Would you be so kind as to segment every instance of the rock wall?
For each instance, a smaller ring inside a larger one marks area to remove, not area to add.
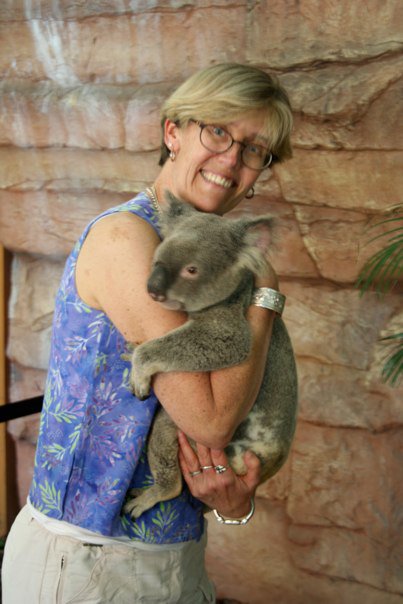
[[[212,63],[232,60],[253,64],[277,75],[290,93],[295,115],[294,158],[261,177],[256,196],[234,212],[261,213],[270,210],[278,219],[278,236],[272,259],[288,299],[285,315],[297,354],[300,385],[300,413],[295,442],[288,462],[277,476],[259,488],[256,517],[247,527],[228,528],[209,522],[208,567],[221,596],[253,604],[346,603],[395,604],[403,602],[402,546],[402,487],[399,478],[402,461],[402,390],[388,388],[379,380],[385,349],[379,338],[402,327],[401,296],[397,290],[381,299],[371,294],[360,298],[353,284],[364,261],[374,250],[377,243],[367,245],[366,225],[398,201],[401,188],[402,140],[398,126],[399,103],[403,90],[402,22],[403,4],[397,0],[370,0],[363,2],[316,0],[119,0],[12,1],[0,5],[0,238],[12,255],[8,353],[10,365],[10,401],[42,393],[47,362],[54,295],[65,257],[86,222],[100,211],[130,197],[150,183],[156,174],[159,142],[158,106],[173,87],[196,69]],[[20,504],[25,500],[31,476],[38,417],[12,421],[8,427],[15,444],[16,485]]]

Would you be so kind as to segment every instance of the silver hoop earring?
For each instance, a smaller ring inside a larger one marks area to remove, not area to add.
[[[176,153],[175,152],[171,150],[169,154],[169,156],[171,160],[171,161],[175,161],[176,155]]]
[[[254,196],[255,192],[253,187],[252,187],[245,196],[246,199],[252,199]]]

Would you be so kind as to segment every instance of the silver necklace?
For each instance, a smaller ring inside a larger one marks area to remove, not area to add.
[[[157,213],[158,214],[161,210],[156,191],[154,184],[150,187],[146,188],[146,193],[148,196],[151,202],[154,209]]]

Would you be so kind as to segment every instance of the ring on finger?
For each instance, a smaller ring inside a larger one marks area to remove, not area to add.
[[[218,465],[214,467],[216,474],[221,474],[228,470],[228,466]]]
[[[194,477],[202,473],[202,468],[199,469],[195,471],[189,472],[190,476],[193,477]]]
[[[212,465],[208,465],[206,466],[202,466],[201,469],[203,470],[207,470],[212,469],[215,467]]]

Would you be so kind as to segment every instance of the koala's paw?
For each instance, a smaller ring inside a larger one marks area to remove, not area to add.
[[[133,489],[131,493],[135,491],[139,492],[138,496],[126,502],[123,508],[123,511],[128,514],[134,519],[139,518],[142,514],[153,506],[159,500],[154,495],[153,491],[151,486],[148,490]]]
[[[125,348],[125,352],[120,355],[121,360],[132,362],[134,350],[135,350],[137,346],[138,345],[130,342],[127,342]]]
[[[244,461],[243,456],[243,454],[240,454],[236,455],[230,459],[230,463],[231,467],[235,473],[236,474],[241,476],[246,474],[247,472],[247,468]]]
[[[137,513],[136,506],[136,499],[132,499],[126,503],[123,508],[123,513],[128,514],[133,518],[131,519],[135,519],[141,515],[141,513],[145,510],[143,510],[139,513]]]
[[[131,518],[135,520],[141,516],[148,508],[143,506],[138,503],[136,503],[136,499],[133,500],[124,506],[124,512],[130,514]]]
[[[151,376],[145,374],[141,374],[140,372],[133,369],[131,373],[130,380],[131,388],[136,397],[140,400],[145,400],[149,395],[150,390],[151,386]]]

